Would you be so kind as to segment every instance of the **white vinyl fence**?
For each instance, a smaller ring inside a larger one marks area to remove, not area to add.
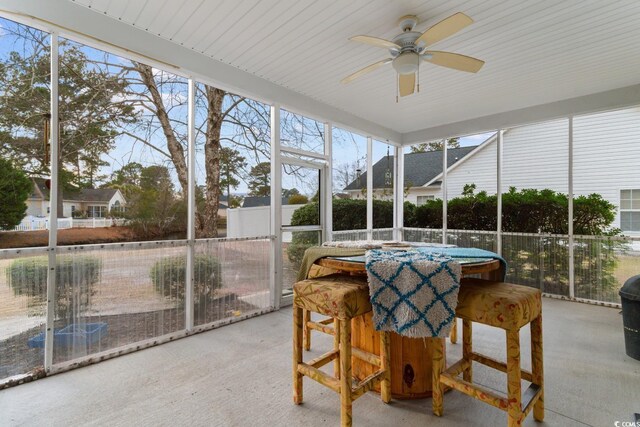
[[[125,224],[125,219],[105,218],[89,218],[85,219],[69,218],[58,218],[58,229],[81,228],[92,228],[116,226],[121,226]],[[24,231],[47,230],[49,229],[49,218],[31,217],[25,217],[12,231]]]

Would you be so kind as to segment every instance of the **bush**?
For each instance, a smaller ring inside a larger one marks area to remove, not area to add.
[[[56,276],[55,315],[59,318],[64,318],[68,319],[77,317],[83,309],[90,304],[91,297],[95,292],[92,286],[100,280],[102,263],[99,258],[84,256],[69,257],[57,256]],[[23,295],[29,297],[32,305],[39,305],[46,299],[48,260],[45,256],[17,259],[10,264],[6,271],[8,281],[15,295]]]
[[[309,201],[307,196],[300,194],[293,194],[295,195],[291,195],[288,199],[288,204],[290,205],[294,205],[305,204]]]
[[[186,256],[179,256],[164,258],[156,262],[151,269],[150,274],[155,290],[163,296],[183,301],[185,297],[186,275]],[[194,303],[197,305],[214,299],[215,295],[214,291],[222,287],[221,263],[215,257],[208,255],[201,254],[194,257]]]
[[[523,189],[518,191],[512,187],[502,196],[503,212],[503,231],[508,232],[568,234],[568,199],[567,195],[550,190]],[[489,196],[485,191],[475,194],[470,186],[464,195],[448,200],[448,229],[495,231],[497,227],[497,199],[495,195]],[[615,206],[597,194],[586,196],[578,196],[574,198],[574,232],[578,235],[607,235],[616,234],[619,230],[609,228],[615,217]],[[442,228],[442,200],[435,199],[415,208],[413,217],[405,215],[405,227],[435,228]],[[405,202],[405,213],[408,206]]]
[[[354,199],[333,199],[333,230],[337,231],[346,230],[366,229],[366,200]],[[318,244],[318,232],[292,232],[292,240],[287,249],[287,256],[294,266],[298,267],[307,248]],[[373,228],[393,228],[393,201],[373,200]],[[292,216],[291,225],[315,225],[319,224],[318,202],[312,202],[295,210]]]

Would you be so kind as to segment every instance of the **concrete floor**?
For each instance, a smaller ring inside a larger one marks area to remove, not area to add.
[[[0,391],[0,426],[25,425],[73,426],[78,425],[233,426],[339,426],[339,400],[337,395],[309,380],[305,380],[305,403],[301,406],[292,405],[290,386],[291,366],[291,309],[284,310],[76,370]],[[640,409],[640,362],[625,356],[620,310],[544,298],[544,342],[546,398],[546,418],[543,424],[536,423],[530,415],[524,425],[564,426],[569,425],[614,426],[616,421],[629,422]],[[506,414],[456,392],[445,395],[445,416],[439,419],[430,413],[431,400],[396,401],[384,406],[375,394],[369,393],[354,403],[354,422],[356,426],[506,426]],[[504,335],[501,330],[474,326],[474,342],[478,351],[504,358]],[[474,369],[475,380],[491,388],[504,389],[505,377],[480,366]],[[322,345],[332,342],[316,333],[314,341],[315,350],[307,356],[318,355]],[[522,331],[524,365],[528,367],[529,333]],[[452,357],[459,355],[461,344],[448,346]]]

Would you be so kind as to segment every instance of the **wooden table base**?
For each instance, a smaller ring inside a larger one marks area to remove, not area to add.
[[[432,338],[408,338],[391,332],[391,390],[393,399],[414,399],[432,397],[432,363],[431,359],[432,349]],[[380,352],[379,342],[372,321],[372,313],[368,313],[357,318],[352,321],[352,346],[377,354]],[[353,375],[360,380],[375,372],[376,368],[359,359],[354,358],[352,364]]]

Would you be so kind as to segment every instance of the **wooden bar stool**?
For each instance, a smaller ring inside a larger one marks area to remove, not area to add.
[[[372,310],[369,298],[368,285],[364,277],[335,274],[333,275],[300,281],[294,285],[293,316],[293,400],[297,405],[303,402],[303,376],[306,376],[326,386],[339,394],[341,403],[341,426],[352,426],[352,402],[380,383],[381,397],[386,404],[391,398],[389,359],[390,349],[388,332],[380,332],[381,356],[351,347],[351,320]],[[334,349],[306,363],[303,362],[303,310],[320,314],[334,318]],[[354,385],[351,367],[352,355],[379,368],[376,372]],[[334,360],[334,377],[328,375],[319,368]]]
[[[541,302],[541,292],[537,289],[501,282],[494,282],[478,279],[463,279],[459,292],[456,316],[463,320],[463,358],[445,370],[444,339],[435,340],[433,360],[433,413],[440,417],[443,412],[443,393],[444,385],[450,387],[507,412],[509,427],[520,426],[528,414],[533,408],[534,420],[543,421],[544,415],[542,323]],[[504,363],[472,351],[472,321],[506,330],[507,361]],[[472,365],[474,361],[506,373],[508,381],[506,396],[472,382]],[[520,329],[530,323],[531,335],[531,345],[532,373],[521,369],[519,333]],[[532,383],[522,395],[521,390],[521,378]]]

